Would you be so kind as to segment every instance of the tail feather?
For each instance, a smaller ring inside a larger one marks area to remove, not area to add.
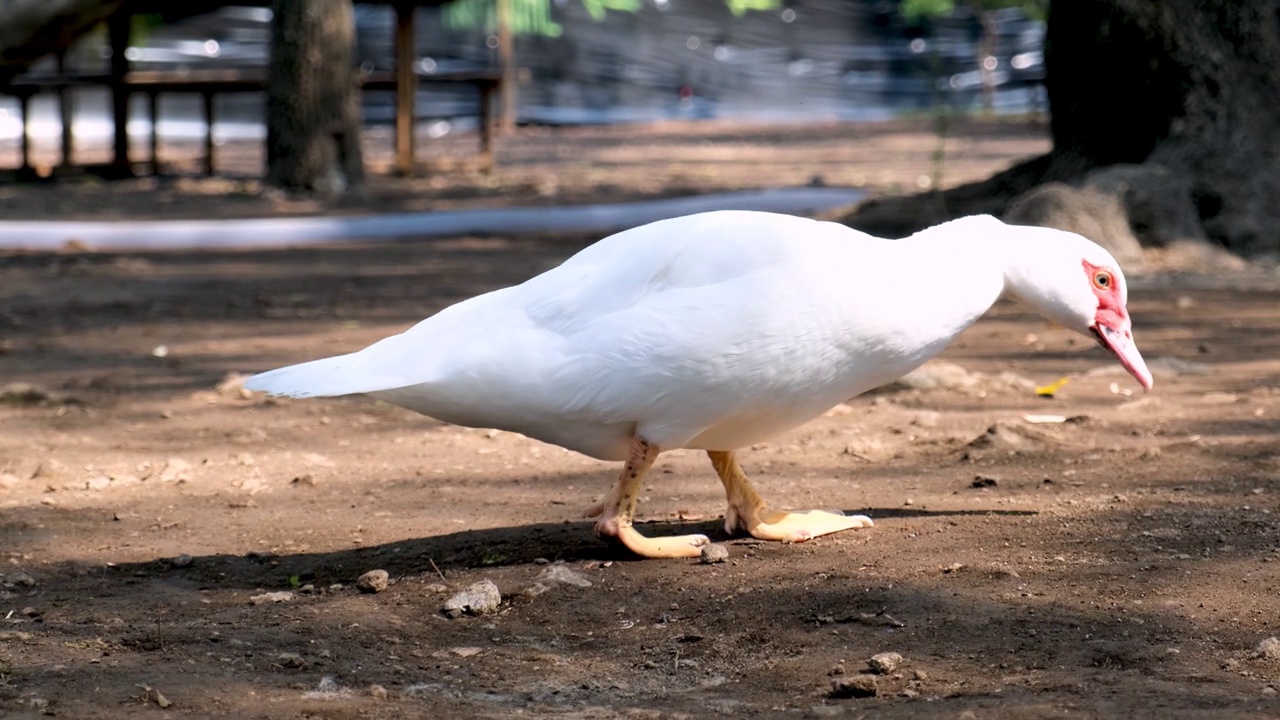
[[[255,391],[263,391],[271,395],[297,398],[330,397],[371,392],[388,388],[388,379],[379,373],[369,372],[365,358],[360,357],[360,353],[352,353],[293,365],[258,374],[245,381],[244,388]],[[391,383],[392,388],[399,383]]]

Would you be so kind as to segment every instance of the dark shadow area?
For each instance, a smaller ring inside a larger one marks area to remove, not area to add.
[[[299,584],[351,583],[370,566],[377,565],[397,576],[426,574],[434,566],[449,572],[533,564],[537,560],[560,562],[604,561],[645,562],[614,541],[593,536],[593,521],[538,523],[457,532],[335,552],[284,554],[254,551],[243,555],[215,555],[194,557],[190,568],[174,569],[171,557],[144,563],[122,563],[94,569],[72,563],[62,572],[69,576],[89,574],[117,578],[126,585],[136,584],[139,578],[176,579],[186,586],[224,590],[289,589],[291,577]],[[90,517],[68,511],[31,508],[0,508],[0,531],[15,537],[21,532],[29,542],[34,529],[59,523],[77,525],[110,520],[99,512]],[[707,535],[712,541],[752,548],[767,543],[743,533],[726,535],[722,516],[709,520],[693,522],[642,520],[635,525],[646,536],[657,537],[695,533]],[[931,519],[977,517],[1035,517],[1038,512],[1019,510],[933,510],[909,508],[861,508],[843,511],[849,515],[867,515],[875,519]],[[34,513],[42,517],[39,526],[30,520]],[[56,537],[57,531],[50,527],[48,539]]]
[[[823,696],[808,687],[836,664],[858,673],[856,657],[887,646],[907,658],[907,673],[879,677],[880,698],[838,701],[850,709],[875,710],[891,716],[987,708],[1072,708],[1098,714],[1164,708],[1180,712],[1268,713],[1280,710],[1276,700],[1252,694],[1250,680],[1201,656],[1239,658],[1233,668],[1265,673],[1270,666],[1247,655],[1257,633],[1194,608],[1206,590],[1177,590],[1187,575],[1222,579],[1227,567],[1255,550],[1242,544],[1260,528],[1217,510],[1118,507],[1099,514],[1100,527],[1113,529],[1111,542],[1079,556],[1070,549],[1095,535],[1095,527],[1061,533],[1048,547],[1059,558],[1009,564],[1005,550],[947,570],[915,575],[907,570],[934,551],[893,549],[888,535],[870,542],[897,558],[889,563],[823,540],[804,546],[732,543],[735,564],[702,568],[684,561],[633,561],[590,539],[583,524],[541,524],[468,532],[331,553],[195,557],[188,568],[175,568],[167,561],[103,566],[67,563],[41,573],[43,616],[18,626],[29,646],[50,644],[97,662],[68,664],[41,680],[35,667],[18,663],[8,675],[15,687],[92,681],[119,703],[145,670],[149,682],[189,701],[244,684],[270,696],[298,698],[327,674],[347,688],[371,682],[393,687],[405,709],[492,713],[524,708],[562,711],[597,706],[671,709],[738,698],[740,712],[763,713],[756,697],[823,704]],[[507,596],[497,616],[444,621],[437,613],[445,595],[424,588],[442,580],[453,589],[491,577]],[[592,587],[557,585],[533,595],[521,591],[540,576],[536,558],[563,560]],[[356,573],[373,566],[387,569],[396,583],[382,596],[361,596],[348,585]],[[225,658],[211,683],[207,671],[184,677],[183,658]],[[295,598],[281,604],[247,605],[248,594],[293,587]],[[652,524],[645,531],[714,530],[714,523]],[[919,518],[937,526],[955,513],[883,512],[886,516]],[[1173,519],[1186,534],[1151,536],[1141,531]],[[1136,573],[1142,596],[1118,590],[1116,583]],[[451,647],[479,646],[475,659],[461,665]],[[435,690],[411,696],[404,689],[424,683]],[[1163,603],[1138,603],[1138,597],[1171,599]],[[1034,514],[1008,513],[1007,524]],[[1204,537],[1222,533],[1230,547]]]

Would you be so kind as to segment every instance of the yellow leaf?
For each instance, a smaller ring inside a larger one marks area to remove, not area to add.
[[[1058,380],[1047,385],[1036,387],[1035,392],[1038,396],[1047,397],[1052,397],[1070,381],[1070,377],[1063,377]]]

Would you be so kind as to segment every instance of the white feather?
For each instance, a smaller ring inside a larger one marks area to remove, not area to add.
[[[1111,257],[1081,237],[1057,231],[1009,227],[988,216],[956,220],[900,241],[881,240],[841,225],[767,213],[730,211],[701,214],[653,223],[605,238],[557,267],[522,284],[481,295],[448,308],[405,331],[355,353],[274,370],[251,378],[245,387],[296,398],[364,393],[455,424],[511,430],[603,459],[623,459],[635,432],[664,449],[680,447],[727,450],[755,443],[802,424],[840,402],[905,374],[938,352],[987,310],[1007,288],[1061,322],[1092,295],[1077,288],[1038,290],[1038,280],[1086,285],[1077,258],[1073,278],[1057,277],[1058,255]]]

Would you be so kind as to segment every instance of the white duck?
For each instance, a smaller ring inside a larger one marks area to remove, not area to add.
[[[296,398],[363,393],[451,423],[513,431],[601,459],[626,461],[620,477],[605,499],[587,512],[599,518],[595,529],[645,557],[696,557],[708,539],[701,535],[648,538],[632,527],[637,495],[646,473],[662,449],[689,448],[706,450],[727,492],[726,531],[742,528],[758,538],[796,541],[871,524],[870,518],[818,511],[791,513],[769,511],[742,473],[734,451],[797,427],[852,397],[898,378],[931,358],[1007,293],[1066,328],[1095,336],[1147,390],[1153,381],[1132,339],[1124,276],[1110,253],[1079,235],[1051,229],[1009,226],[987,215],[955,220],[896,241],[878,239],[838,224],[767,213],[725,210],[656,222],[607,237],[552,269],[521,284],[469,299],[358,352],[287,367],[251,377],[245,387]]]

